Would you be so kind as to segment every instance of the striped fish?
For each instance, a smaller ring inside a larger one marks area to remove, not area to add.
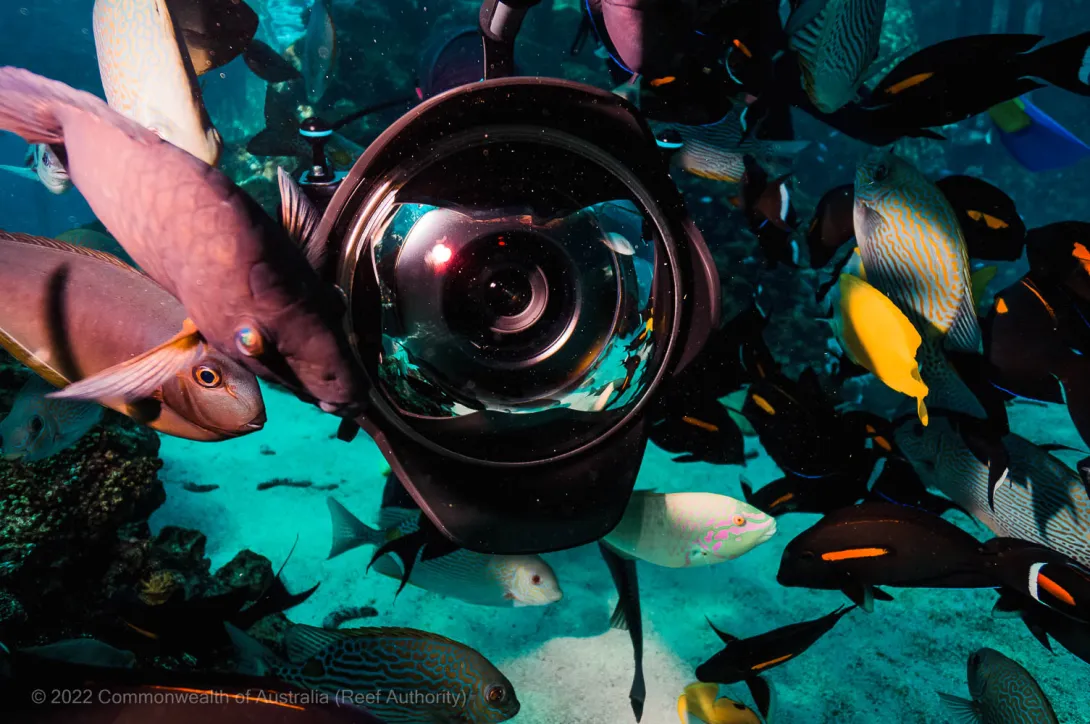
[[[1060,552],[1085,566],[1090,566],[1090,500],[1078,474],[1038,446],[1017,435],[1009,435],[1002,440],[1010,455],[1009,484],[1000,485],[995,492],[995,512],[988,505],[988,468],[976,458],[947,419],[939,416],[926,429],[914,422],[902,424],[895,433],[896,444],[928,486],[936,488],[973,515],[997,536],[1017,538],[1039,544]]]
[[[284,637],[288,660],[279,657],[229,623],[226,628],[239,652],[240,672],[256,676],[271,676],[290,684],[340,697],[339,702],[364,707],[389,724],[484,724],[512,719],[521,708],[512,684],[487,658],[468,646],[439,635],[415,629],[386,627],[328,630],[302,625],[292,626]]]
[[[956,720],[965,724],[1058,724],[1058,720],[1047,696],[1032,675],[1021,665],[999,652],[989,648],[982,648],[970,655],[968,662],[968,683],[972,699],[968,700],[947,694],[939,693],[939,697]]]
[[[172,17],[166,0],[95,0],[93,12],[93,28],[101,78],[107,101],[118,112],[155,132],[160,137],[212,166],[217,164],[223,144],[204,107],[195,72],[180,29]]]
[[[744,155],[751,155],[764,166],[773,166],[796,155],[809,145],[809,141],[774,141],[758,139],[751,134],[743,140],[743,115],[747,107],[739,102],[720,120],[710,124],[694,125],[649,121],[650,127],[657,137],[674,136],[680,139],[673,160],[689,173],[703,178],[737,184],[741,183],[745,170]],[[660,140],[660,145],[669,148],[677,147]]]
[[[563,597],[552,567],[538,555],[488,555],[460,549],[447,555],[431,560],[417,562],[412,568],[409,583],[425,590],[478,605],[495,606],[538,606],[552,604]],[[347,551],[363,545],[381,546],[388,541],[414,532],[418,529],[419,511],[393,507],[381,508],[378,530],[366,525],[334,499],[328,498],[332,527],[332,543],[329,558],[333,558]],[[381,574],[400,580],[402,576],[401,567],[393,556],[386,555],[374,562],[374,568]]]
[[[802,0],[788,19],[785,31],[789,37],[789,47],[798,52],[804,89],[812,102],[822,113],[832,113],[856,99],[860,87],[877,60],[886,0]]]
[[[45,396],[57,389],[36,375],[32,375],[19,391],[11,411],[0,423],[0,449],[5,459],[33,462],[47,458],[75,444],[101,419],[103,408],[96,403],[50,399]]]
[[[922,378],[930,390],[927,399],[931,405],[981,418],[987,416],[978,399],[956,374],[943,352],[981,353],[983,340],[975,311],[966,243],[954,210],[941,191],[910,163],[886,151],[875,151],[858,168],[855,181],[854,227],[867,281],[897,305],[924,338],[917,355]]]
[[[697,492],[662,494],[650,491],[636,491],[632,495],[619,524],[602,541],[622,554],[664,567],[675,568],[701,567],[735,559],[771,538],[777,532],[775,519],[745,502],[723,495]]]

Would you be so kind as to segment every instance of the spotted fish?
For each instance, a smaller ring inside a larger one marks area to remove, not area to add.
[[[917,354],[922,379],[929,389],[926,401],[934,406],[980,418],[987,417],[984,407],[952,367],[945,352],[979,354],[982,350],[982,337],[975,310],[966,242],[953,208],[941,191],[911,164],[887,151],[875,151],[858,168],[855,181],[854,228],[867,281],[886,296],[908,317],[923,339]],[[921,420],[925,409],[921,404]]]
[[[771,538],[777,532],[775,519],[747,503],[724,495],[694,492],[662,494],[649,491],[636,491],[632,495],[621,521],[603,540],[605,544],[622,554],[664,567],[675,568],[700,567],[733,560]]]
[[[195,71],[184,41],[181,27],[173,18],[166,0],[95,0],[93,11],[93,28],[101,78],[107,101],[112,108],[210,165],[217,165],[223,143],[204,107]]]
[[[479,605],[498,606],[536,606],[554,603],[563,597],[553,569],[538,555],[490,555],[459,549],[451,554],[416,563],[411,570],[409,583],[429,591]],[[359,546],[368,545],[381,546],[389,540],[410,534],[419,529],[419,510],[385,507],[381,510],[378,530],[366,525],[334,499],[329,497],[328,504],[331,516],[333,538],[329,559]],[[384,575],[400,580],[403,572],[393,556],[385,555],[374,562],[374,568]]]
[[[746,169],[744,157],[750,155],[764,166],[776,166],[796,155],[809,145],[809,141],[776,141],[757,139],[751,135],[744,138],[743,123],[746,106],[738,102],[720,121],[704,125],[690,125],[650,121],[650,125],[662,147],[677,150],[671,160],[689,173],[703,178],[737,184],[741,182]]]
[[[939,693],[940,698],[957,721],[967,724],[1058,724],[1058,719],[1047,696],[1032,675],[1021,665],[999,652],[989,648],[982,648],[970,655],[968,662],[968,682],[971,700],[947,694]]]
[[[988,469],[972,453],[945,417],[938,417],[926,428],[910,421],[899,426],[895,434],[896,446],[909,460],[925,484],[939,490],[977,518],[997,536],[1017,538],[1046,546],[1064,554],[1085,566],[1090,565],[1090,500],[1078,474],[1046,451],[1018,435],[1008,435],[1003,441],[1010,454],[1009,484],[999,485],[995,492],[995,512],[988,505]]]
[[[388,627],[328,630],[302,625],[292,626],[284,637],[288,660],[284,660],[229,623],[227,629],[240,654],[240,672],[257,676],[271,676],[293,685],[333,695],[360,696],[358,703],[389,724],[484,724],[507,721],[518,713],[520,705],[511,682],[487,659],[472,648],[451,639],[420,630]]]
[[[804,89],[812,102],[822,113],[832,113],[858,98],[858,90],[877,61],[886,0],[802,0],[789,18],[785,30],[789,37],[789,47],[798,52]]]
[[[49,457],[75,444],[102,418],[102,406],[92,403],[50,399],[45,396],[57,389],[35,375],[30,378],[19,391],[12,409],[0,423],[0,451],[5,459],[35,462]]]

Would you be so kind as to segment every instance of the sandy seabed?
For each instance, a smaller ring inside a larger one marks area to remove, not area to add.
[[[298,546],[283,575],[293,591],[322,582],[314,597],[288,614],[293,621],[320,626],[328,612],[347,605],[374,605],[380,615],[352,625],[405,625],[447,635],[478,649],[500,667],[513,682],[522,705],[518,724],[622,724],[634,720],[627,700],[633,665],[629,634],[607,627],[617,594],[594,545],[545,556],[557,572],[566,597],[546,608],[481,608],[409,587],[395,599],[396,581],[364,570],[372,550],[365,546],[329,562],[330,526],[325,496],[332,495],[365,521],[376,520],[386,465],[375,446],[362,435],[349,445],[335,438],[336,420],[278,391],[265,388],[269,422],[262,432],[226,443],[204,444],[163,437],[162,452],[167,501],[152,517],[153,528],[177,524],[205,531],[214,569],[247,547],[280,564],[299,535]],[[940,690],[966,697],[965,661],[973,649],[986,645],[1012,656],[1033,673],[1050,697],[1061,722],[1073,724],[1090,720],[1085,713],[1087,665],[1057,646],[1055,655],[1040,647],[1019,620],[994,620],[989,613],[996,597],[991,591],[892,590],[895,602],[880,605],[874,614],[854,611],[802,656],[765,674],[777,697],[772,719],[782,724],[849,724],[949,722],[935,692]],[[774,581],[782,549],[797,533],[816,522],[817,515],[794,515],[779,519],[775,538],[736,561],[703,569],[671,570],[640,564],[639,575],[645,626],[646,724],[676,723],[676,700],[697,665],[721,648],[705,617],[722,629],[742,637],[826,614],[848,600],[838,592],[785,589]],[[673,463],[668,455],[650,445],[636,487],[665,491],[706,491],[741,497],[739,474],[760,486],[780,475],[763,451],[745,467]],[[1011,415],[1015,431],[1036,441],[1082,445],[1062,408],[1017,404]],[[276,477],[339,485],[333,492],[281,487],[258,492],[257,485]],[[955,512],[948,516],[984,540],[991,535]],[[221,486],[208,494],[189,493],[181,487],[187,481]],[[723,694],[751,704],[744,684],[721,688]],[[1078,453],[1064,458],[1072,465]]]

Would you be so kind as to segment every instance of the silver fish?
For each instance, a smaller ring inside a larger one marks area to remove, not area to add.
[[[0,423],[0,450],[5,459],[32,462],[43,460],[74,445],[101,420],[103,408],[98,404],[86,402],[50,399],[45,396],[57,389],[36,375],[29,378],[18,393],[11,411]]]
[[[832,113],[856,99],[860,87],[877,60],[887,0],[803,0],[788,19],[785,31],[789,37],[789,47],[798,52],[804,89],[812,102],[822,113]]]
[[[225,625],[241,657],[240,672],[258,676],[268,675],[303,688],[335,695],[372,698],[350,699],[372,712],[388,724],[483,724],[506,721],[518,713],[520,705],[511,682],[487,659],[472,648],[437,634],[406,628],[362,628],[331,631],[303,625],[291,626],[285,637],[287,662],[230,624]]]
[[[538,555],[487,555],[460,549],[452,553],[432,560],[418,562],[412,569],[409,583],[423,589],[471,603],[489,606],[539,606],[557,602],[563,597],[553,569]],[[393,539],[410,534],[418,529],[419,511],[388,507],[382,509],[377,530],[363,523],[333,498],[328,498],[332,527],[332,543],[329,559],[363,545],[380,546]],[[401,568],[392,556],[386,555],[376,561],[373,566],[379,573],[400,580],[402,576]]]
[[[81,665],[115,668],[134,668],[137,659],[131,651],[118,649],[95,639],[85,638],[76,639],[67,639],[40,646],[20,648],[19,652],[40,658]]]
[[[182,29],[173,19],[167,0],[95,0],[93,11],[93,29],[101,79],[107,100],[112,108],[208,164],[216,166],[223,145],[220,136],[213,126],[202,101],[196,74],[182,35]]]
[[[314,0],[304,38],[302,69],[308,99],[312,104],[320,101],[327,91],[332,79],[333,68],[337,52],[336,29],[331,16],[328,0]]]
[[[937,489],[977,518],[997,536],[1017,538],[1046,546],[1062,553],[1085,566],[1090,566],[1090,499],[1079,475],[1053,456],[1019,435],[1009,435],[1002,440],[1010,455],[1009,484],[1004,483],[995,489],[995,512],[988,505],[989,475],[987,466],[979,461],[947,419],[938,416],[925,428],[914,422],[905,422],[895,431],[895,441],[898,448],[909,460],[926,485]]]
[[[999,652],[989,648],[982,648],[970,655],[968,662],[968,683],[972,699],[968,700],[952,695],[939,693],[939,697],[958,721],[967,724],[1058,724],[1058,719],[1047,696],[1032,675],[1021,665]]]
[[[660,566],[674,568],[706,566],[732,560],[770,539],[777,532],[774,518],[746,503],[724,495],[692,492],[663,494],[650,491],[635,491],[619,524],[602,541],[620,553]]]
[[[146,397],[180,371],[187,370],[210,346],[260,376],[284,383],[304,399],[318,402],[324,411],[352,415],[364,393],[363,379],[340,328],[340,300],[309,266],[302,252],[279,225],[222,173],[152,134],[149,130],[115,112],[96,97],[18,68],[0,68],[0,128],[20,134],[30,142],[65,143],[71,178],[102,223],[143,270],[183,304],[189,317],[177,335],[153,350],[66,388],[59,395],[87,399],[118,397],[130,400]]]
[[[52,193],[59,195],[69,190],[72,185],[66,169],[54,151],[46,144],[35,144],[28,148],[23,167],[0,165],[0,169],[31,180],[39,180]]]

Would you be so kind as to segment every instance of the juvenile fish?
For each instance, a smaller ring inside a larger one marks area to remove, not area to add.
[[[131,359],[169,339],[185,318],[185,311],[176,299],[141,272],[102,252],[51,239],[0,232],[0,345],[56,388],[62,387]],[[108,395],[92,399],[166,434],[201,441],[224,440],[261,429],[265,420],[264,402],[253,374],[214,350],[207,349],[140,399],[128,400]]]
[[[460,549],[448,555],[416,563],[410,573],[409,583],[426,590],[479,605],[498,606],[539,606],[557,602],[563,597],[553,569],[538,555],[488,555]],[[332,527],[332,543],[329,558],[333,558],[362,545],[381,546],[388,541],[412,533],[418,529],[419,511],[382,507],[378,530],[363,523],[333,498],[328,498]],[[373,567],[384,575],[400,580],[402,576],[401,568],[392,556],[386,555],[375,561]]]
[[[340,300],[307,264],[303,253],[264,211],[223,174],[118,114],[96,97],[20,69],[4,68],[0,70],[0,128],[18,133],[32,142],[65,143],[69,173],[96,215],[141,268],[183,304],[189,317],[173,338],[114,369],[107,370],[60,393],[67,397],[87,399],[105,396],[132,399],[145,397],[214,348],[257,374],[284,384],[305,400],[318,402],[325,411],[351,416],[363,393],[362,378],[340,328]]]
[[[113,109],[210,165],[217,165],[223,141],[213,126],[202,101],[196,74],[182,34],[182,29],[173,16],[167,0],[95,0],[93,11],[93,30],[101,78],[107,101]]]
[[[482,724],[507,721],[518,713],[520,705],[511,682],[487,659],[471,647],[433,633],[407,628],[362,628],[331,631],[303,625],[292,626],[284,637],[288,660],[284,660],[229,623],[226,627],[240,654],[240,672],[259,676],[268,675],[293,685],[334,695],[383,693],[363,705],[388,724],[427,722],[437,724]]]
[[[50,399],[45,396],[57,389],[35,375],[28,379],[18,393],[11,411],[0,423],[0,449],[5,459],[32,462],[42,460],[72,446],[100,421],[103,407],[94,403]]]
[[[647,491],[636,491],[632,495],[621,521],[602,541],[611,548],[625,555],[664,567],[679,568],[706,566],[733,560],[768,540],[776,533],[775,519],[751,505],[724,495],[697,492],[664,494]]]
[[[939,697],[949,710],[951,715],[959,720],[976,724],[1058,724],[1058,719],[1047,696],[1032,675],[1017,662],[990,648],[980,648],[968,658],[968,683],[972,700],[939,692]]]

